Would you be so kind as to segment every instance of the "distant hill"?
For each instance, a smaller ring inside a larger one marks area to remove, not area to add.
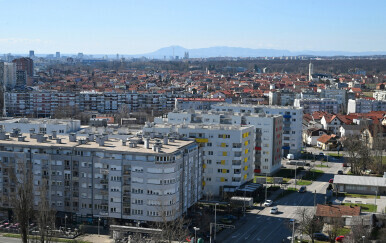
[[[179,46],[172,46],[168,47],[165,47],[153,52],[149,53],[133,55],[124,55],[131,57],[144,57],[160,59],[167,58],[174,55],[183,58],[185,52],[189,52],[189,57],[192,58],[224,57],[263,57],[267,56],[271,57],[290,56],[308,55],[317,56],[359,56],[382,55],[386,55],[386,51],[382,51],[356,52],[334,51],[311,51],[309,50],[292,52],[287,50],[267,49],[257,49],[237,47],[230,47],[224,46],[204,48],[192,49],[187,49],[183,47]]]

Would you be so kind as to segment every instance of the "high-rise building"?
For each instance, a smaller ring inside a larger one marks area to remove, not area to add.
[[[1,62],[0,60],[0,111],[2,116],[5,116],[6,114],[5,97],[5,87],[4,76],[5,62]]]
[[[34,74],[34,67],[33,60],[30,58],[17,58],[19,59],[15,59],[11,62],[15,63],[16,67],[16,71],[25,71],[27,76],[28,77],[32,77]]]
[[[6,62],[2,65],[4,65],[3,72],[3,81],[6,89],[10,90],[14,88],[16,85],[16,65],[13,63],[8,63]]]
[[[29,56],[30,58],[34,58],[35,57],[34,52],[34,50],[30,50],[29,52]]]
[[[309,78],[308,76],[310,82],[311,80],[312,82],[313,69],[313,65],[310,61],[309,66]]]
[[[60,59],[61,55],[60,52],[56,52],[56,58],[59,59]]]

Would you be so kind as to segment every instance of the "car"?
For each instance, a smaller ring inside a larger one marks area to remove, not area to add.
[[[329,241],[329,236],[326,235],[322,233],[314,233],[313,235],[314,239],[315,239],[319,241]]]
[[[319,155],[320,156],[324,157],[325,156],[323,152],[320,152]]]
[[[306,186],[301,186],[299,190],[297,191],[301,193],[307,192],[306,191]]]
[[[270,211],[271,214],[277,214],[278,212],[278,207],[274,206],[276,207],[272,207]]]
[[[339,170],[338,173],[338,175],[343,175],[343,173],[344,175],[343,170]]]
[[[264,202],[264,206],[268,207],[272,205],[273,203],[273,201],[271,200],[267,200]]]
[[[329,183],[333,183],[333,179],[331,179],[330,178]]]
[[[345,236],[342,235],[337,237],[336,236],[335,241],[340,242],[342,242],[345,237]]]

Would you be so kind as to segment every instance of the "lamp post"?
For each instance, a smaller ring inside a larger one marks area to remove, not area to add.
[[[99,216],[98,221],[98,238],[100,235],[100,223],[101,219]]]
[[[292,243],[296,242],[294,240],[295,224],[295,219],[293,219],[293,225],[292,232],[292,236],[291,243]]]
[[[267,199],[267,185],[268,187],[267,182],[267,174],[266,172],[265,183],[265,202]]]
[[[65,232],[67,230],[66,225],[67,215],[65,215]]]
[[[365,236],[362,236],[363,243],[365,242]]]
[[[195,236],[194,241],[197,242],[197,231],[201,229],[200,228],[194,227],[193,228],[195,232]]]
[[[214,241],[216,241],[216,237],[217,229],[216,231],[217,225],[216,210],[216,208],[218,204],[217,202],[215,205],[215,216],[214,231]]]
[[[314,192],[314,206],[316,206],[316,189]]]

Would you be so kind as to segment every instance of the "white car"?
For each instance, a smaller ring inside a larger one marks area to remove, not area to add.
[[[278,213],[278,209],[275,205],[275,207],[272,207],[270,211],[271,214],[275,214]]]
[[[273,201],[271,200],[267,200],[264,202],[264,206],[267,207],[271,206],[273,203]]]

